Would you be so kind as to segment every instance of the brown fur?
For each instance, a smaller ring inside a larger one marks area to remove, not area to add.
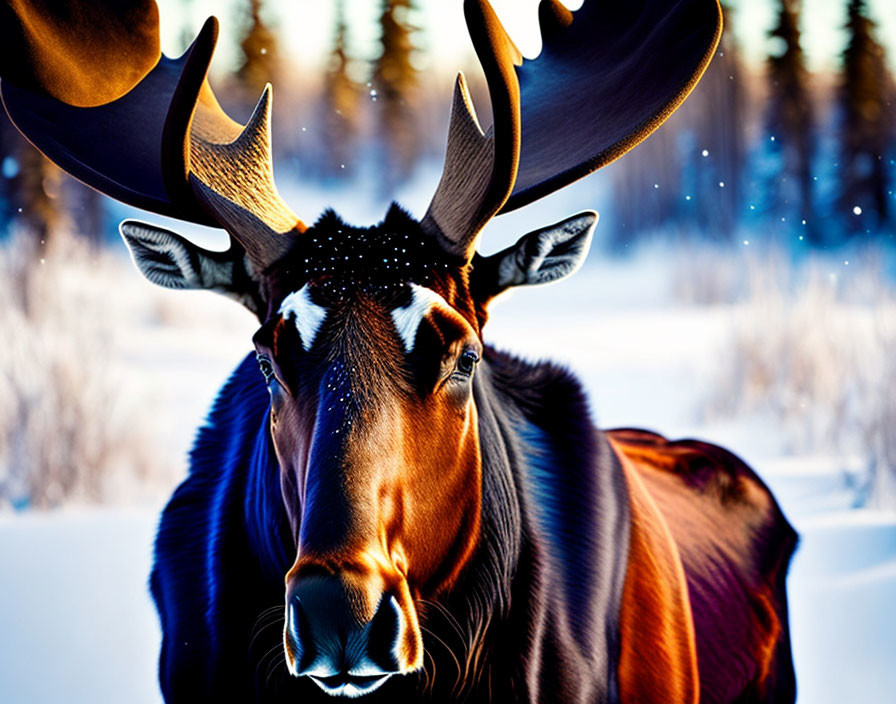
[[[618,664],[621,702],[673,702],[685,704],[698,702],[698,690],[696,642],[685,576],[678,550],[668,527],[639,474],[640,468],[614,444],[620,456],[628,488],[631,516],[628,563],[620,613],[620,655]]]
[[[301,377],[289,378],[297,343],[293,322],[281,319],[273,323],[269,344],[263,334],[256,337],[261,350],[268,346],[284,384],[275,387],[271,431],[285,481],[291,488],[283,494],[297,498],[289,510],[299,539],[295,562],[286,576],[287,588],[312,574],[336,574],[354,598],[354,616],[360,624],[370,621],[383,593],[393,593],[409,627],[402,633],[405,671],[419,668],[423,655],[415,601],[437,597],[457,581],[479,541],[481,506],[481,459],[477,416],[470,385],[451,381],[457,358],[465,348],[482,344],[466,319],[453,309],[434,309],[421,324],[420,344],[425,350],[429,366],[440,370],[425,389],[411,373],[395,373],[404,367],[400,341],[390,328],[389,311],[361,292],[332,307],[321,336],[327,338],[327,366],[342,365],[355,369],[343,391],[348,409],[345,422],[324,449],[311,447],[320,433],[307,409],[324,413],[315,389],[303,388]],[[316,473],[313,482],[328,481],[327,506],[306,497],[309,471]],[[335,521],[340,527],[326,532],[326,538],[308,537],[301,524],[315,525]],[[308,470],[314,452],[331,457],[328,469]],[[427,349],[430,337],[436,349]]]
[[[789,650],[783,578],[797,539],[765,485],[742,461],[719,447],[696,441],[671,442],[653,432],[618,429],[607,434],[623,461],[630,490],[633,519],[632,541],[623,607],[623,627],[645,642],[624,648],[620,671],[626,685],[626,651],[635,649],[649,663],[661,663],[664,678],[689,678],[687,660],[670,667],[661,654],[669,646],[659,625],[645,632],[635,617],[644,612],[661,609],[662,596],[677,591],[685,580],[694,626],[684,627],[685,612],[666,597],[666,602],[680,617],[678,634],[695,638],[701,702],[731,701],[744,692],[753,702],[786,699],[787,681],[792,679],[792,668],[783,654]],[[630,701],[692,701],[680,697],[652,699],[635,696]],[[652,673],[656,666],[649,664],[646,672]],[[652,544],[642,537],[646,534],[653,538]],[[677,640],[672,646],[684,648]]]

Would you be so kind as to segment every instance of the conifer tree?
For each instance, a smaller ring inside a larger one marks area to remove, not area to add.
[[[184,52],[189,48],[196,36],[194,23],[192,19],[192,12],[194,0],[180,0],[178,10],[181,24],[178,36],[179,50],[175,53],[179,54]]]
[[[896,123],[893,78],[888,69],[884,49],[874,36],[876,24],[869,18],[866,0],[850,0],[847,9],[847,21],[848,43],[842,55],[842,74],[840,84],[841,119],[840,126],[841,167],[840,206],[842,212],[847,215],[847,221],[864,230],[869,224],[882,225],[892,217],[888,194],[888,167],[887,150],[893,146]],[[858,212],[855,208],[861,209],[862,218],[848,217]]]
[[[350,60],[346,47],[347,26],[345,17],[343,0],[338,0],[336,7],[336,28],[333,47],[324,79],[324,85],[321,106],[322,114],[320,122],[322,127],[324,156],[322,170],[329,176],[351,173],[355,161],[354,156],[357,150],[356,138],[359,119],[360,87],[351,77],[349,72]]]
[[[688,155],[693,168],[693,181],[694,193],[686,193],[684,197],[691,196],[691,200],[678,199],[679,204],[692,205],[698,228],[713,239],[727,240],[732,237],[743,203],[743,173],[746,156],[745,117],[747,106],[744,71],[740,50],[733,32],[735,16],[730,6],[723,4],[724,23],[722,36],[714,57],[694,94],[685,105],[688,110],[686,114],[693,123],[695,136]]]
[[[249,7],[247,8],[245,33],[239,44],[243,59],[237,71],[237,77],[247,93],[247,100],[252,101],[256,100],[268,82],[275,82],[278,65],[278,51],[276,35],[267,27],[262,18],[262,0],[249,0]]]
[[[672,116],[673,124],[662,130],[658,130],[631,152],[626,159],[617,161],[607,170],[612,177],[614,197],[610,246],[616,250],[622,251],[644,234],[677,225],[678,221],[674,216],[681,188],[681,161],[676,144],[679,135],[682,116]]]
[[[15,284],[9,289],[16,293],[16,300],[10,302],[29,317],[35,313],[33,290],[33,282],[41,269],[39,263],[51,249],[53,240],[63,221],[63,209],[59,201],[62,172],[22,138],[18,145],[15,156],[18,167],[17,175],[12,179],[12,200],[15,210],[15,222],[28,235],[21,240],[22,251],[24,255],[9,273]]]
[[[74,225],[73,233],[83,236],[94,245],[101,243],[105,197],[93,189],[69,178],[23,139],[4,116],[0,128],[0,230],[16,223],[29,232],[27,247],[30,259],[34,260],[45,256],[54,238],[63,226]]]
[[[382,12],[380,18],[382,52],[374,64],[373,79],[374,98],[379,106],[378,128],[383,146],[387,178],[383,185],[389,188],[402,181],[409,175],[420,150],[420,139],[412,110],[414,105],[418,83],[418,73],[412,61],[416,48],[412,37],[418,29],[410,24],[409,15],[414,8],[413,0],[382,0]]]
[[[740,53],[732,31],[732,11],[723,5],[724,20],[723,33],[716,54],[693,94],[667,123],[626,158],[612,167],[615,196],[614,215],[617,220],[612,246],[619,248],[644,233],[682,224],[688,234],[698,233],[711,239],[726,240],[732,237],[742,203],[742,177],[746,155],[744,114],[746,102]]]
[[[777,24],[769,35],[778,39],[781,50],[768,58],[768,70],[770,92],[767,113],[767,145],[776,163],[768,206],[773,217],[798,218],[807,222],[806,232],[810,240],[817,239],[818,233],[812,211],[812,189],[811,164],[815,145],[812,97],[808,86],[809,78],[800,41],[799,21],[801,0],[779,0]]]
[[[43,256],[63,218],[63,211],[59,199],[62,177],[62,172],[31,145],[22,141],[18,156],[19,172],[16,178],[16,195],[21,211],[19,221],[33,233],[32,241],[34,245],[32,250],[34,258]]]

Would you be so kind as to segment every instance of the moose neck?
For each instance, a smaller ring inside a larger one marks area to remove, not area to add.
[[[612,667],[618,647],[616,636],[628,540],[628,498],[620,464],[602,433],[594,429],[580,383],[568,372],[549,364],[531,365],[489,348],[474,383],[483,463],[482,533],[479,547],[461,583],[444,600],[441,608],[426,609],[429,629],[439,628],[440,642],[427,643],[436,658],[450,647],[460,664],[434,668],[440,677],[454,681],[433,683],[434,689],[470,694],[470,701],[479,701],[474,692],[481,691],[500,701],[545,701],[560,700],[615,701],[616,673]],[[446,610],[460,621],[462,636],[450,625]],[[598,562],[587,559],[597,553]]]

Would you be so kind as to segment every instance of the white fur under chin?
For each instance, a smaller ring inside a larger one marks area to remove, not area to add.
[[[345,683],[335,688],[327,685],[313,676],[310,677],[324,692],[332,696],[340,696],[348,698],[358,698],[374,691],[384,684],[391,676],[391,674],[384,674],[380,679],[362,688],[352,683]]]

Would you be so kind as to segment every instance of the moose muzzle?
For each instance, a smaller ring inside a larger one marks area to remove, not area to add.
[[[295,676],[307,676],[328,694],[356,697],[369,693],[380,686],[392,675],[410,672],[419,668],[422,661],[422,643],[415,613],[406,588],[383,589],[368,577],[360,578],[355,575],[314,574],[297,578],[287,592],[287,607],[284,642],[290,672]]]

